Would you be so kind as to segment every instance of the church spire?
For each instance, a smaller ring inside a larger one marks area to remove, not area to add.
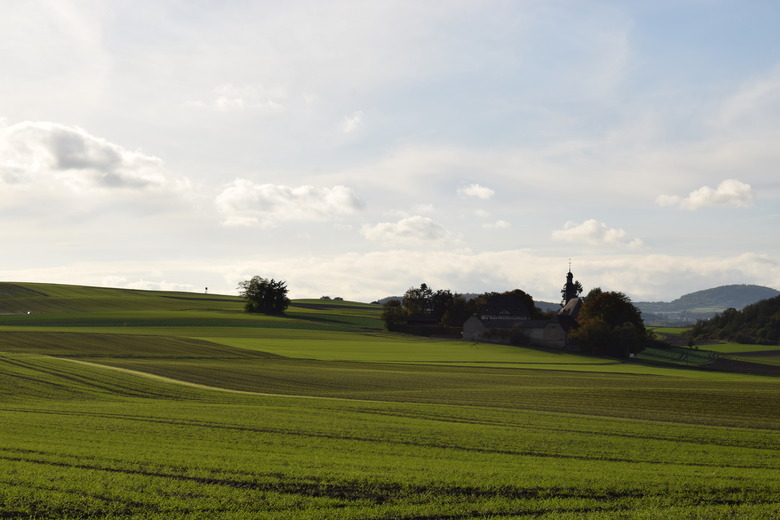
[[[566,283],[562,292],[563,294],[563,305],[566,305],[567,302],[573,298],[578,297],[581,290],[580,282],[574,282],[573,277],[571,270],[571,259],[569,259],[569,268],[568,272],[566,276]]]

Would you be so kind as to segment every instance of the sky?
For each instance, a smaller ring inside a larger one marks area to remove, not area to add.
[[[367,303],[420,285],[466,293],[522,289],[538,300],[558,302],[569,266],[584,288],[622,291],[636,301],[669,301],[690,292],[728,284],[758,284],[780,289],[780,7],[774,0],[569,1],[565,0],[332,1],[198,0],[10,0],[0,7],[0,280],[235,294],[237,283],[256,275],[286,281],[292,298],[338,297]]]

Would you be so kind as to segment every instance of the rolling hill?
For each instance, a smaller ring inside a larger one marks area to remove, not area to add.
[[[379,306],[349,302],[295,300],[284,316],[249,315],[238,297],[176,292],[138,291],[44,284],[0,284],[0,506],[2,518],[272,519],[516,518],[775,518],[780,510],[780,397],[777,378],[661,366],[512,346],[423,338],[382,331]]]
[[[756,302],[780,295],[780,291],[768,287],[742,284],[744,285],[727,285],[686,294],[671,302],[635,302],[636,306],[642,311],[645,322],[650,325],[676,325],[691,324],[701,319],[707,319],[729,308],[741,309]]]

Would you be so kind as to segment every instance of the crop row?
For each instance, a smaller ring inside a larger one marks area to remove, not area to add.
[[[593,417],[585,429],[580,419],[564,414],[539,414],[494,410],[480,419],[480,410],[468,407],[373,403],[369,408],[353,402],[244,397],[241,404],[210,404],[166,400],[128,399],[106,403],[31,401],[26,404],[6,405],[0,415],[6,427],[0,457],[0,506],[17,517],[128,516],[271,518],[285,515],[297,518],[419,518],[444,514],[473,518],[517,515],[572,514],[575,519],[603,513],[605,518],[629,518],[628,510],[659,514],[686,510],[714,517],[753,510],[767,514],[777,510],[776,487],[780,479],[776,449],[758,448],[777,437],[732,428],[690,427]],[[699,429],[712,441],[701,446],[656,440],[652,437],[686,438]],[[753,447],[727,446],[730,438],[752,437]]]

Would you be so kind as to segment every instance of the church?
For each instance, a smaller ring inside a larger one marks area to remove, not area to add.
[[[472,341],[483,341],[541,347],[562,350],[573,350],[574,347],[569,340],[569,331],[578,326],[577,317],[582,303],[577,286],[573,280],[573,274],[569,268],[563,292],[564,297],[562,307],[549,319],[532,319],[532,310],[516,297],[508,294],[496,295],[488,301],[480,312],[470,317],[463,325],[463,338]]]

